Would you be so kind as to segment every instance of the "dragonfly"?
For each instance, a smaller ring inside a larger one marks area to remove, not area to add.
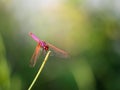
[[[42,51],[43,54],[45,52],[46,53],[50,50],[56,54],[58,54],[56,55],[64,58],[67,58],[69,56],[67,52],[63,50],[58,48],[51,44],[40,39],[34,34],[31,32],[29,32],[29,34],[37,43],[37,45],[34,52],[30,61],[30,66],[34,67],[36,63],[41,51]]]

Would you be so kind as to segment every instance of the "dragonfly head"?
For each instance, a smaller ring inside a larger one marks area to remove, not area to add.
[[[43,43],[43,49],[46,51],[48,51],[49,47],[43,40],[42,45]]]
[[[45,45],[44,47],[45,51],[48,51],[49,48],[48,45]]]

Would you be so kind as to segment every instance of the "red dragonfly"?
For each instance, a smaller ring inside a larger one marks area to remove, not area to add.
[[[41,49],[43,53],[44,52],[48,52],[46,51],[50,50],[56,54],[58,54],[58,56],[60,56],[64,58],[67,58],[69,56],[68,53],[56,47],[49,43],[45,43],[47,42],[41,40],[31,32],[28,34],[38,43],[36,47],[34,52],[30,61],[30,65],[33,67],[34,67],[39,56]]]

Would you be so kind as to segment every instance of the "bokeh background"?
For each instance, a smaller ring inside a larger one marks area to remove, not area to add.
[[[0,0],[0,90],[27,90],[32,81],[36,74],[45,56],[40,56],[38,62],[34,68],[29,67],[29,62],[35,48],[37,44],[27,33],[32,32],[35,34],[41,39],[54,45],[68,52],[71,58],[61,58],[54,55],[50,56],[41,74],[32,89],[33,90],[120,90],[120,0]]]

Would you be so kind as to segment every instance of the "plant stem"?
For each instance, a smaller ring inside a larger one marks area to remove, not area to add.
[[[51,51],[47,51],[49,52],[47,53],[43,62],[38,71],[38,72],[35,77],[28,89],[28,90],[32,90],[31,89],[36,81],[42,70],[45,65],[46,61],[47,61]]]

